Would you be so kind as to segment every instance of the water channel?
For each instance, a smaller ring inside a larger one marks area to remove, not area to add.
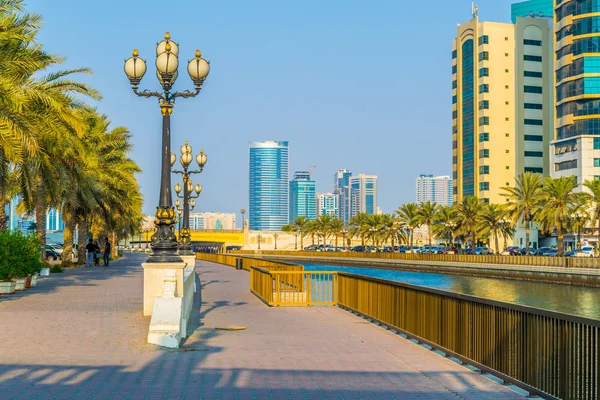
[[[302,263],[307,271],[338,271],[373,277],[459,293],[500,301],[570,314],[600,320],[600,288],[596,288],[503,279],[406,271],[388,270],[359,267],[351,267]]]

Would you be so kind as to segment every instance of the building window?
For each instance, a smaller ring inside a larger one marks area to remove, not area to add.
[[[456,104],[457,102],[457,97],[458,96],[454,95],[452,97],[452,104]]]
[[[457,81],[452,81],[452,89],[456,89],[457,87]]]
[[[542,72],[530,71],[524,71],[524,76],[527,77],[542,78]]]
[[[481,84],[479,87],[479,93],[489,93],[489,85],[487,84]]]
[[[456,180],[458,179],[458,173],[457,171],[453,171],[453,179]]]
[[[543,168],[529,167],[525,167],[524,170],[524,172],[540,173],[541,175],[543,172]]]
[[[567,140],[569,141],[564,141],[560,143],[557,143],[554,147],[555,155],[563,154],[575,151],[579,150],[578,149],[577,140]]]
[[[457,65],[453,65],[452,68],[452,74],[456,74],[457,72]]]
[[[524,154],[527,157],[543,157],[543,152],[539,151],[525,151]]]
[[[542,41],[538,40],[524,39],[524,45],[541,46],[542,46]]]
[[[452,59],[456,59],[457,57],[457,50],[453,50],[452,53]]]
[[[542,110],[543,109],[543,105],[542,104],[532,103],[524,103],[524,107],[525,109],[529,109]]]
[[[600,149],[600,138],[594,138],[593,141],[593,148],[596,150]]]
[[[479,53],[479,61],[489,60],[489,53],[486,51],[484,51]]]
[[[479,102],[479,109],[481,110],[485,109],[489,109],[489,101],[487,100],[483,100]]]
[[[505,117],[505,121],[509,121],[509,117]]]
[[[453,119],[457,119],[457,110],[453,110],[452,113],[452,117]]]
[[[524,56],[524,60],[527,61],[542,62],[542,58],[541,56],[525,55]]]
[[[489,43],[489,39],[487,35],[482,35],[484,36],[480,36],[478,41],[479,45],[487,44]]]
[[[509,55],[509,53],[505,53],[505,57],[508,57]]]
[[[489,158],[489,149],[481,149],[479,153],[480,158]]]
[[[541,86],[526,86],[528,85],[524,86],[524,92],[527,93],[536,93],[540,94],[543,93],[542,88]]]
[[[483,198],[481,199],[484,204],[489,204],[489,198]]]
[[[479,141],[481,142],[485,142],[489,141],[489,134],[487,133],[480,133],[479,137]]]
[[[452,159],[453,164],[457,164],[458,161],[457,156],[453,156]]]
[[[489,68],[480,68],[479,71],[479,77],[488,77],[489,75]]]
[[[457,142],[455,139],[452,143],[452,147],[453,149],[457,149]]]
[[[600,158],[594,158],[594,167],[600,167]]]
[[[489,125],[489,117],[485,116],[479,118],[479,125]]]
[[[480,166],[480,171],[479,171],[481,175],[484,175],[489,174],[489,166]]]
[[[600,176],[595,175],[594,178],[594,180],[600,180]]]
[[[505,73],[508,73],[509,71],[509,69],[505,69]]]
[[[489,182],[480,182],[480,191],[484,191],[489,190]]]
[[[566,162],[556,163],[554,164],[555,168],[555,171],[560,171],[570,169],[577,168],[577,159],[573,159],[575,160],[564,161]]]
[[[543,120],[533,119],[525,119],[524,122],[525,125],[531,125],[542,126],[543,124]]]
[[[526,135],[528,134],[524,135],[524,140],[527,141],[532,141],[543,142],[543,136],[537,135]]]

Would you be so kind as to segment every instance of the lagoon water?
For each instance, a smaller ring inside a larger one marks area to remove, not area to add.
[[[339,271],[427,287],[475,296],[500,301],[523,305],[600,320],[600,288],[596,288],[524,281],[493,278],[486,278],[419,272],[390,270],[303,263],[306,271]]]

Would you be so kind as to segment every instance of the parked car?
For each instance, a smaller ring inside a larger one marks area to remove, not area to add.
[[[476,255],[488,255],[492,253],[487,247],[476,247],[474,253]]]
[[[581,249],[581,251],[577,252],[576,257],[585,257],[589,258],[594,256],[594,251],[593,247],[589,246],[583,246]]]
[[[46,251],[45,249],[46,255],[46,260],[50,261],[51,260],[59,260],[61,259],[61,255],[50,247],[48,246],[46,246]]]
[[[516,246],[509,246],[501,252],[501,256],[502,255],[514,256],[521,255],[521,251],[520,247]]]
[[[541,256],[545,256],[548,251],[552,249],[548,247],[542,247],[537,250],[536,255]]]
[[[529,255],[536,255],[536,251],[533,247],[529,247]],[[521,255],[526,255],[526,250],[528,249],[524,247],[522,248],[521,249]]]
[[[544,255],[544,256],[551,257],[556,257],[558,254],[558,249],[556,249],[550,248]]]
[[[571,250],[567,252],[563,255],[566,257],[576,257],[578,252],[577,250]]]

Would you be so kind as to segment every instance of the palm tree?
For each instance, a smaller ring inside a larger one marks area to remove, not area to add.
[[[509,201],[506,208],[507,216],[512,220],[513,226],[522,221],[525,223],[526,237],[526,255],[529,255],[531,223],[535,217],[535,210],[537,210],[540,199],[543,183],[541,174],[526,172],[517,177],[515,187],[503,187],[504,193],[503,194]]]
[[[456,204],[456,213],[457,231],[467,236],[467,244],[469,240],[474,247],[478,223],[485,204],[478,198],[471,196],[464,198],[461,202]]]
[[[297,217],[292,221],[290,225],[294,227],[292,232],[297,232],[300,234],[301,244],[301,250],[304,250],[303,241],[304,236],[309,233],[309,227],[310,221],[307,217],[303,216],[298,216],[300,217]],[[314,245],[314,241],[313,239],[313,243]]]
[[[480,216],[478,229],[482,235],[489,237],[493,236],[495,241],[495,248],[496,254],[499,254],[499,236],[503,237],[504,241],[505,241],[512,237],[514,233],[514,229],[510,225],[505,219],[506,212],[500,205],[494,204],[489,204],[484,207]]]
[[[596,179],[591,181],[586,180],[583,184],[589,191],[589,193],[585,193],[584,197],[588,204],[591,210],[592,218],[593,222],[597,224],[598,228],[597,246],[600,246],[600,180]]]
[[[315,226],[315,230],[318,236],[323,237],[323,241],[326,246],[327,240],[331,232],[330,229],[330,224],[332,217],[328,215],[319,215],[314,221]]]
[[[420,204],[417,210],[417,216],[418,220],[421,225],[427,225],[428,229],[429,245],[430,249],[432,245],[432,225],[434,222],[439,208],[437,203],[429,201]]]
[[[555,179],[548,177],[544,179],[540,194],[540,201],[537,206],[536,211],[536,220],[542,227],[545,232],[550,233],[555,229],[557,233],[557,239],[558,255],[563,257],[564,251],[564,232],[569,229],[571,222],[571,212],[573,208],[577,206],[581,194],[574,193],[574,190],[578,185],[574,176],[569,177],[562,177]]]
[[[363,229],[365,233],[367,239],[371,239],[373,246],[378,246],[380,238],[381,232],[384,229],[383,224],[383,215],[377,214],[369,214],[365,220],[365,224]]]
[[[391,214],[382,214],[381,229],[379,235],[380,240],[384,243],[391,241],[392,252],[394,251],[395,243],[396,238],[399,242],[403,232],[402,226],[399,221],[399,220],[395,215]]]
[[[350,233],[352,237],[356,236],[360,237],[363,248],[364,250],[365,243],[365,239],[368,234],[368,229],[366,225],[369,215],[365,213],[361,212],[351,218],[349,222],[350,228]]]
[[[343,234],[345,230],[345,225],[343,221],[338,218],[332,218],[329,223],[329,229],[330,233],[334,236],[335,240],[335,246],[337,249],[338,245],[338,237],[343,235]]]
[[[291,225],[285,225],[281,227],[282,232],[291,233],[293,233],[295,238],[295,250],[297,250],[297,245],[298,229],[296,225],[289,224]]]
[[[418,215],[417,216],[418,206],[414,203],[407,203],[399,207],[395,212],[399,219],[401,224],[402,224],[408,229],[410,236],[410,246],[412,250],[414,235],[414,230],[420,226]]]
[[[438,211],[433,222],[433,231],[434,235],[438,238],[443,238],[447,239],[450,243],[454,243],[454,230],[456,226],[455,220],[456,216],[455,208],[451,206],[441,206]]]

